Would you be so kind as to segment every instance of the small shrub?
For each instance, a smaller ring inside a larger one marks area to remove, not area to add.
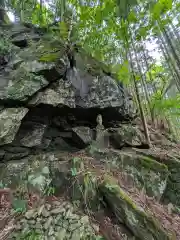
[[[41,234],[38,233],[34,230],[32,230],[24,233],[20,233],[17,238],[19,240],[41,240],[42,238]]]
[[[0,54],[1,56],[4,55],[8,54],[10,51],[11,46],[8,40],[2,37],[0,40]]]
[[[47,186],[44,191],[43,194],[46,196],[53,196],[55,193],[55,188],[53,187]]]
[[[22,213],[26,212],[27,208],[27,201],[20,199],[15,199],[12,201],[12,205],[14,212],[18,213]]]

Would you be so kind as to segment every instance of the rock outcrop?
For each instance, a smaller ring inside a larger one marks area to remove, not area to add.
[[[146,157],[140,154],[138,155],[134,150],[119,151],[108,149],[110,150],[102,150],[91,147],[90,151],[90,155],[97,159],[101,162],[104,162],[104,165],[109,165],[111,169],[114,169],[118,171],[122,171],[126,176],[127,178],[131,179],[131,181],[137,188],[142,189],[144,188],[147,194],[147,195],[155,197],[159,200],[162,196],[166,188],[167,180],[169,173],[168,168],[165,164],[159,163],[150,157]]]
[[[107,201],[109,205],[113,210],[114,213],[120,222],[125,223],[131,230],[137,238],[142,240],[147,239],[147,240],[158,239],[156,240],[170,239],[167,234],[155,220],[149,215],[128,196],[120,187],[113,182],[108,180],[105,180],[100,187],[101,190]]]
[[[179,182],[180,156],[177,152],[161,158],[150,149],[143,150],[146,146],[143,130],[140,125],[135,123],[136,110],[131,97],[127,91],[105,65],[99,62],[79,46],[72,51],[74,62],[70,58],[66,43],[53,37],[30,25],[16,24],[0,26],[0,179],[1,187],[9,188],[13,191],[12,204],[13,208],[19,201],[24,203],[25,212],[22,219],[15,224],[15,232],[11,239],[20,239],[20,231],[27,237],[30,229],[42,239],[60,240],[91,239],[103,239],[102,235],[109,239],[122,239],[126,240],[143,239],[153,240],[157,239],[180,239],[180,217],[170,213],[168,217],[164,206],[160,205],[161,211],[157,210],[157,219],[153,214],[154,210],[150,203],[150,211],[146,208],[147,202],[140,203],[133,198],[140,198],[144,193],[146,199],[153,199],[155,207],[162,202],[174,204],[179,206],[180,187]],[[116,238],[108,237],[99,226],[93,224],[100,210],[106,211],[105,215],[113,221],[113,226],[118,225]],[[54,207],[52,201],[50,205],[40,201],[31,211],[24,197],[35,194],[39,196],[45,202],[46,196],[55,195],[58,199],[65,195],[67,199],[59,202],[59,206]],[[152,141],[158,135],[153,131],[149,133]],[[163,140],[166,146],[170,146],[170,141],[164,136]],[[161,142],[161,137],[154,143],[159,146]],[[115,185],[111,180],[112,176],[118,181]],[[121,224],[125,229],[125,233],[119,229]],[[2,238],[2,233],[0,228],[0,238]],[[174,233],[170,232],[173,226]],[[72,201],[73,205],[66,201]],[[82,209],[87,211],[82,213]]]
[[[1,125],[0,142],[1,146],[9,144],[10,147],[18,146],[22,150],[31,152],[38,149],[50,149],[60,147],[64,148],[69,146],[75,149],[80,149],[90,144],[95,137],[96,118],[99,113],[103,118],[103,123],[106,127],[113,126],[117,122],[128,121],[134,117],[134,110],[131,98],[125,89],[114,79],[109,74],[104,66],[80,48],[72,53],[76,61],[76,66],[72,67],[68,55],[66,43],[50,38],[46,34],[41,35],[35,31],[35,28],[19,24],[1,26],[0,30],[1,34],[0,56],[1,60],[0,73],[1,82],[0,85],[0,106],[2,109],[0,113]],[[1,155],[1,160],[10,160],[7,156],[6,150],[3,146],[1,152],[6,153]]]

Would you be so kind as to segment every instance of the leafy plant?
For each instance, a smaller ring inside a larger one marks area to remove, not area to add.
[[[0,189],[3,189],[7,187],[7,184],[3,183],[2,179],[0,182]]]
[[[9,39],[6,39],[2,37],[0,40],[0,55],[5,55],[9,53],[11,48],[11,46],[8,40]]]
[[[96,176],[95,176],[90,172],[85,172],[83,178],[84,184],[83,182],[84,190],[84,198],[85,202],[87,202],[90,194],[91,198],[93,198],[97,193],[97,180]]]
[[[23,240],[41,240],[42,238],[41,234],[37,233],[35,230],[31,230],[24,233],[20,233],[18,236],[18,239]]]
[[[79,173],[79,172],[83,171],[84,167],[83,160],[82,159],[78,157],[74,157],[72,160],[71,175],[74,177],[78,175]]]
[[[55,193],[55,187],[47,186],[47,189],[46,187],[43,193],[45,196],[53,196]]]
[[[22,213],[26,212],[27,208],[27,202],[25,200],[19,199],[13,199],[12,204],[12,205],[14,212],[18,213]]]

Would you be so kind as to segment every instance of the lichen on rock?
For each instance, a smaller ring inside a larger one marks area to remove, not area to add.
[[[25,101],[43,87],[47,85],[48,84],[47,80],[45,80],[43,76],[39,76],[35,75],[23,65],[23,62],[16,71],[15,69],[13,72],[11,72],[10,76],[6,78],[9,83],[7,87],[5,88],[4,92],[5,93],[1,95],[1,99],[5,100],[24,101]]]
[[[58,82],[51,85],[51,87],[42,92],[38,92],[37,94],[29,103],[30,106],[35,106],[40,104],[44,104],[51,105],[54,107],[59,106],[59,107],[63,106],[67,106],[73,108],[75,107],[75,95],[71,82],[65,81],[63,79],[59,79],[59,81]]]
[[[0,111],[0,145],[4,145],[12,142],[14,139],[19,128],[21,124],[21,121],[28,111],[28,109],[26,108],[5,108]]]
[[[119,145],[119,147],[128,146],[136,147],[144,145],[146,142],[144,135],[137,127],[129,124],[122,124],[118,127],[120,128],[112,128],[111,130],[113,134],[113,139],[115,140],[117,145]]]

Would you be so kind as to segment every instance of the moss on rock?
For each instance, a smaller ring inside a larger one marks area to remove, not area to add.
[[[165,190],[166,186],[167,179],[169,174],[167,166],[156,161],[151,158],[148,158],[133,151],[126,152],[120,151],[111,150],[109,149],[105,151],[101,149],[96,149],[95,147],[89,150],[90,154],[95,158],[99,160],[104,161],[106,165],[110,166],[112,168],[117,168],[124,173],[133,177],[134,183],[136,187],[141,188],[145,188],[148,195],[156,197],[158,199],[160,199]]]
[[[170,240],[170,237],[168,235],[161,226],[159,222],[156,221],[153,217],[148,214],[133,201],[113,180],[105,179],[105,180],[100,186],[100,190],[104,196],[105,200],[108,204],[118,220],[129,228],[138,239],[155,240]]]
[[[178,152],[168,152],[163,156],[157,154],[157,152],[149,151],[145,152],[141,150],[137,150],[136,148],[136,152],[141,153],[144,158],[147,159],[152,159],[155,161],[159,162],[160,165],[162,161],[167,167],[169,172],[169,173],[165,190],[161,200],[162,200],[166,203],[168,203],[170,202],[178,206],[180,206],[180,173],[179,175],[180,169],[180,160],[178,154]]]
[[[6,95],[3,97],[5,98],[13,100],[25,101],[31,96],[34,94],[40,89],[48,84],[48,83],[44,78],[43,76],[38,76],[34,74],[28,70],[28,66],[23,66],[25,65],[21,64],[20,68],[12,72],[12,73],[9,77],[9,78],[11,81],[7,87],[6,90]]]
[[[10,143],[14,140],[16,134],[21,124],[21,121],[28,111],[28,109],[26,108],[6,108],[0,111],[0,145],[2,145]]]
[[[171,202],[176,205],[180,206],[180,170],[180,162],[178,159],[171,156],[171,157],[169,156],[168,160],[165,160],[165,164],[166,164],[169,170],[170,174],[168,178],[167,185],[165,192],[163,196],[164,201]]]

